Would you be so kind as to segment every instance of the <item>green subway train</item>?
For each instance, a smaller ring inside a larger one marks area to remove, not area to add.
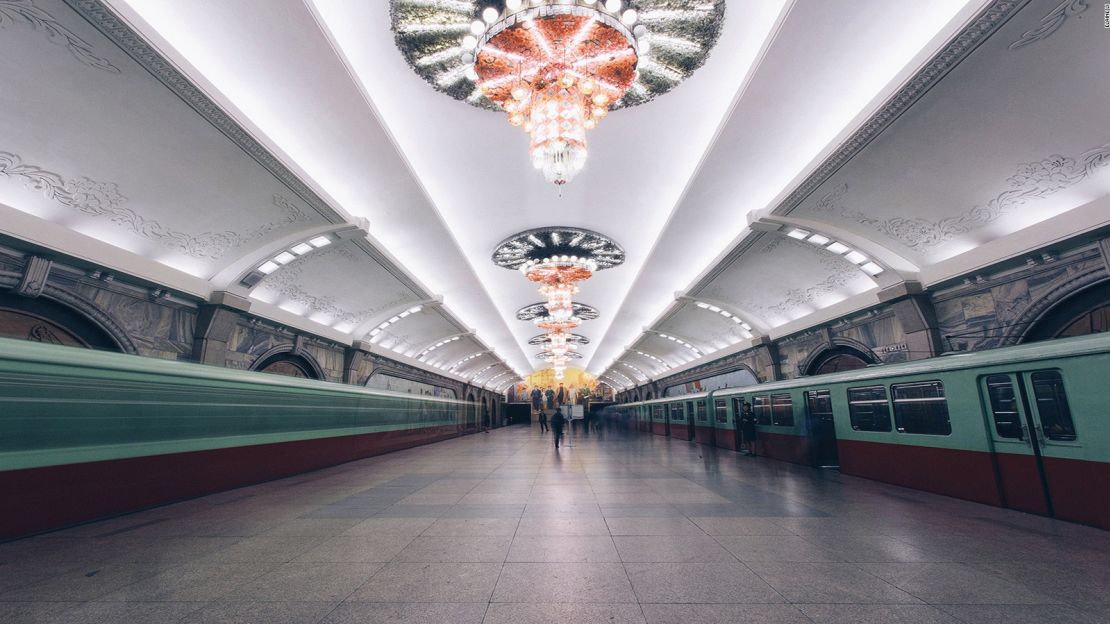
[[[760,456],[819,467],[838,467],[842,473],[1110,529],[1110,332],[863,369],[620,405],[610,413],[631,428],[736,451],[742,442],[738,418],[748,403],[756,422],[756,452]]]
[[[30,342],[0,339],[0,539],[11,538],[310,470],[473,432],[479,428],[476,404],[457,400],[366,389],[362,387]]]

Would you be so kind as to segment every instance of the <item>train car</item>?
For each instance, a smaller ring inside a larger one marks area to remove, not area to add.
[[[837,467],[837,448],[832,415],[828,405],[828,392],[812,391],[802,387],[778,387],[782,382],[737,389],[726,389],[711,393],[715,402],[724,401],[728,426],[721,431],[721,436],[734,446],[725,448],[738,449],[743,440],[738,425],[744,404],[750,404],[756,421],[758,454],[794,463],[828,467]]]
[[[1097,526],[1110,530],[1110,400],[1106,396],[1106,380],[1110,378],[1110,334],[1096,334],[845,372],[715,391],[708,396],[715,409],[715,444],[731,449],[736,442],[735,418],[745,401],[752,403],[757,420],[759,451],[769,457],[814,465],[838,465],[843,473]]]
[[[739,430],[737,416],[739,412],[734,413],[732,403],[726,398],[718,398],[717,396],[721,391],[709,392],[707,403],[713,407],[712,420],[713,434],[711,444],[720,448],[736,451],[740,449]]]
[[[23,341],[0,340],[0,540],[28,534],[302,472],[395,450],[446,439],[476,430],[476,406],[465,401],[366,389],[361,387]]]
[[[671,437],[694,442],[698,436],[698,422],[702,423],[701,428],[705,429],[708,424],[706,413],[705,403],[708,393],[695,393],[673,398],[669,405],[671,420]],[[699,411],[699,405],[702,421],[698,421]]]
[[[663,436],[670,436],[670,413],[669,406],[673,399],[660,398],[662,399],[653,399],[642,403],[642,407],[650,424],[650,432],[656,435]]]

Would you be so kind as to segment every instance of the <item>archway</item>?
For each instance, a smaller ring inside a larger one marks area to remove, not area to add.
[[[323,378],[322,372],[317,364],[307,357],[290,351],[277,352],[269,355],[264,355],[250,368],[254,371],[299,378],[318,380]]]
[[[1022,337],[1021,342],[1032,342],[1049,339],[1078,336],[1110,331],[1110,280],[1106,280],[1071,295],[1053,306],[1032,324]]]
[[[0,292],[0,336],[22,340],[119,352],[127,352],[108,331],[82,313],[68,306],[44,297],[30,298]]]
[[[858,349],[843,345],[837,345],[819,352],[810,358],[808,363],[804,368],[804,375],[809,376],[860,369],[877,362],[872,356]]]

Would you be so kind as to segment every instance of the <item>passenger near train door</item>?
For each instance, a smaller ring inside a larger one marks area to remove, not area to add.
[[[685,405],[686,409],[686,421],[687,427],[686,440],[696,440],[696,430],[694,402],[688,400]]]
[[[807,424],[812,441],[813,464],[817,467],[828,468],[839,468],[838,449],[830,390],[825,389],[805,391],[805,397]]]
[[[1068,403],[1061,373],[1055,369],[1028,372],[995,374],[980,377],[980,387],[993,446],[995,463],[1005,506],[1038,514],[1072,516],[1054,504],[1054,494],[1061,495],[1069,486],[1062,460],[1067,460],[1078,446],[1078,438]]]

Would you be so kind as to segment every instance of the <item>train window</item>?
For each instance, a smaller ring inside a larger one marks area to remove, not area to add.
[[[727,423],[728,414],[727,413],[727,402],[722,399],[715,400],[715,415],[717,423]]]
[[[1077,437],[1060,373],[1056,371],[1038,371],[1031,375],[1032,383],[1037,409],[1044,435],[1051,440],[1064,441],[1073,441]]]
[[[670,406],[670,417],[672,421],[683,421],[684,419],[683,409],[681,403],[675,403]]]
[[[664,413],[662,405],[657,405],[652,408],[653,410],[653,418],[657,420],[664,420]]]
[[[898,431],[905,433],[936,435],[951,435],[951,427],[943,383],[939,381],[928,381],[891,385],[891,392],[894,404],[894,416]]]
[[[875,431],[888,432],[892,429],[886,388],[882,386],[848,388],[849,413],[852,429],[860,431]]]
[[[698,401],[696,405],[696,417],[698,421],[707,421],[707,412],[706,405],[705,401]]]
[[[772,410],[770,397],[766,396],[755,396],[752,401],[753,403],[753,411],[757,425],[770,425],[772,422]]]
[[[989,375],[985,381],[989,400],[997,434],[1000,438],[1008,438],[1023,439],[1021,419],[1018,409],[1017,399],[1012,379],[1007,375]]]
[[[794,418],[791,395],[787,394],[771,395],[772,424],[779,426],[794,426]]]

